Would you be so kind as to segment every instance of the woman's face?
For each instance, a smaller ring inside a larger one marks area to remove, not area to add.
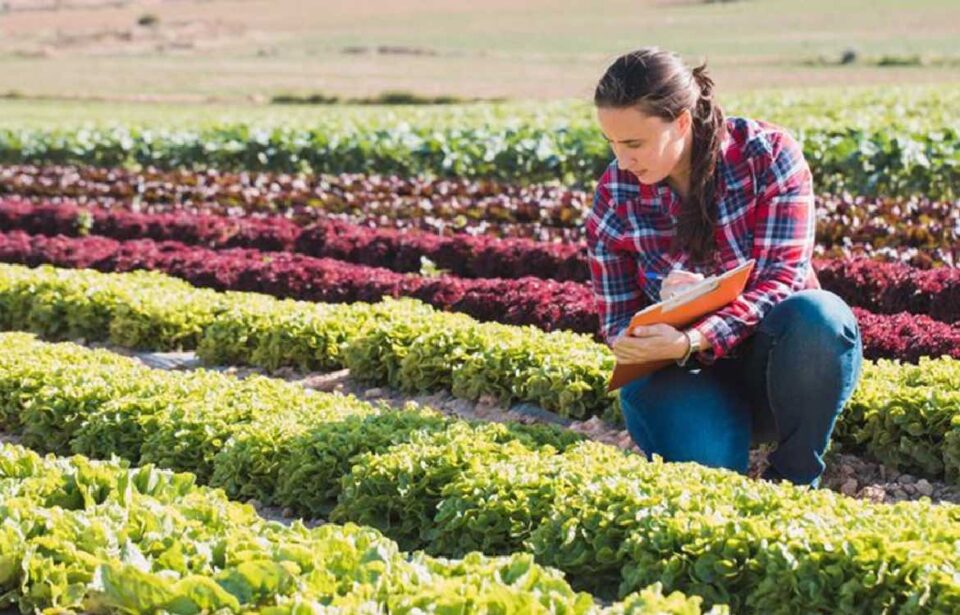
[[[620,108],[597,107],[597,115],[601,130],[613,149],[620,169],[630,171],[644,184],[656,184],[674,173],[682,158],[688,130],[690,125],[690,113],[686,110],[674,120],[670,121],[644,113],[636,107]]]

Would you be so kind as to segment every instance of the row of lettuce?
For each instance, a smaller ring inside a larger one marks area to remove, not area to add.
[[[500,126],[492,125],[442,127],[400,125],[381,128],[348,127],[343,130],[281,126],[266,128],[242,124],[212,125],[200,128],[85,127],[76,129],[0,129],[0,164],[81,164],[108,167],[136,165],[166,168],[201,168],[285,172],[338,173],[371,173],[493,179],[512,182],[560,181],[568,185],[591,186],[613,158],[608,146],[595,125],[561,122],[548,129],[531,125]],[[960,136],[955,125],[936,130],[876,129],[813,129],[796,131],[819,190],[835,193],[845,191],[868,195],[924,195],[934,198],[954,198],[960,175]]]
[[[382,268],[398,272],[421,272],[427,260],[437,270],[468,278],[495,278],[516,279],[529,276],[560,281],[590,282],[590,272],[586,246],[575,243],[550,243],[528,240],[465,236],[442,237],[427,233],[368,228],[341,221],[323,221],[303,228],[282,217],[256,218],[236,218],[184,213],[155,214],[83,208],[65,204],[35,204],[17,199],[0,199],[0,228],[50,236],[98,236],[118,240],[149,239],[156,241],[175,241],[214,249],[243,248],[267,251],[284,251]],[[847,303],[881,313],[911,312],[951,323],[960,320],[960,269],[944,267],[922,271],[903,263],[887,263],[862,258],[818,260],[813,263],[823,286],[841,296]],[[564,287],[574,297],[591,292],[586,288],[578,294]]]
[[[289,249],[307,242],[300,228],[309,225],[347,234],[350,242],[336,248],[357,253],[366,245],[380,246],[390,229],[426,231],[430,236],[455,237],[459,241],[478,236],[578,245],[584,244],[585,218],[593,201],[588,192],[547,185],[518,186],[488,181],[434,180],[364,175],[317,176],[262,173],[227,174],[216,171],[201,172],[109,169],[49,166],[0,167],[0,191],[9,205],[26,199],[42,208],[54,204],[70,209],[82,205],[91,211],[80,211],[77,226],[80,231],[95,230],[99,226],[126,230],[135,225],[160,231],[167,225],[175,225],[205,240],[269,249]],[[960,263],[960,220],[956,203],[921,198],[871,198],[846,195],[816,197],[817,225],[817,254],[836,256],[868,256],[879,260],[902,261],[923,269]],[[198,214],[197,229],[186,229],[188,214]],[[550,277],[567,280],[570,273],[561,269]],[[206,214],[231,217],[217,222],[206,218]],[[98,210],[115,210],[109,221]],[[132,210],[139,216],[125,219],[122,212]]]
[[[657,585],[631,595],[623,602],[601,609],[588,594],[574,592],[557,571],[537,565],[529,554],[487,558],[475,552],[461,560],[438,559],[421,553],[407,554],[376,530],[352,525],[325,525],[311,530],[298,523],[290,527],[261,519],[251,507],[226,500],[222,492],[196,485],[194,475],[154,469],[150,464],[132,469],[126,461],[97,462],[83,457],[42,457],[22,446],[0,445],[0,508],[4,520],[0,537],[2,606],[16,605],[21,612],[145,613],[251,613],[303,615],[325,613],[522,613],[699,614],[701,600],[675,593],[666,597]],[[728,612],[722,606],[712,612]]]
[[[0,262],[28,264],[48,264],[76,268],[92,268],[104,271],[156,270],[164,272],[198,285],[223,290],[252,291],[285,298],[324,302],[376,301],[384,297],[414,297],[439,308],[466,313],[484,321],[495,321],[519,325],[534,325],[546,330],[566,330],[589,333],[598,331],[593,294],[587,285],[528,277],[520,279],[476,279],[396,273],[387,269],[294,253],[274,252],[238,248],[220,251],[176,242],[157,242],[147,239],[120,241],[95,236],[76,238],[31,235],[16,231],[0,234]]]
[[[597,415],[618,421],[619,397],[605,389],[615,359],[608,348],[583,335],[479,322],[465,315],[440,312],[414,300],[386,300],[377,304],[318,304],[298,302],[249,293],[223,293],[198,288],[156,273],[103,274],[93,271],[1,265],[0,270],[0,328],[31,331],[50,339],[81,339],[135,349],[196,349],[199,358],[207,365],[250,365],[271,370],[287,366],[306,371],[349,368],[354,379],[411,392],[450,391],[458,397],[475,400],[487,394],[505,403],[530,402],[566,417],[581,418]],[[834,442],[849,450],[860,451],[903,470],[934,478],[960,482],[960,360],[920,358],[917,366],[888,361],[866,362],[859,386],[837,423]]]
[[[737,612],[954,612],[960,605],[956,544],[960,537],[960,507],[919,502],[880,506],[823,491],[755,481],[728,471],[648,460],[553,428],[464,422],[414,407],[391,411],[334,394],[306,393],[296,385],[259,377],[241,381],[213,372],[169,372],[148,369],[134,360],[69,344],[47,344],[18,333],[1,335],[0,382],[4,428],[22,431],[24,443],[51,452],[77,451],[97,458],[117,454],[131,461],[191,472],[232,495],[288,504],[304,514],[326,514],[333,522],[355,522],[379,528],[403,549],[425,549],[430,555],[459,557],[477,548],[489,555],[527,550],[538,563],[563,571],[573,586],[603,597],[625,596],[652,583],[702,598],[707,606],[724,603]],[[159,527],[138,514],[116,513],[137,529],[112,533],[101,525],[70,524],[60,535],[89,547],[98,536],[135,537],[148,541],[112,545],[145,574],[161,567],[238,568],[214,577],[223,594],[207,582],[198,596],[261,600],[272,586],[299,573],[328,591],[348,587],[358,562],[374,565],[378,587],[355,589],[427,605],[464,582],[455,575],[519,601],[510,584],[522,584],[523,598],[540,610],[589,606],[556,577],[519,554],[506,561],[467,556],[463,563],[411,558],[435,574],[400,573],[411,559],[399,558],[390,544],[380,558],[358,553],[340,554],[312,540],[343,535],[363,545],[380,537],[356,528],[284,529],[254,521],[248,509],[230,508],[231,515],[205,502],[190,518],[202,526],[212,522],[250,524],[250,534],[194,551],[189,544],[171,544],[179,534],[172,519]],[[126,479],[104,472],[82,488],[64,489],[62,479],[41,480],[21,491],[51,499],[65,509],[109,510],[114,481],[118,500],[134,507],[141,497],[134,485],[149,484],[174,500],[196,501],[167,487],[154,470],[144,469]],[[346,578],[336,578],[315,558],[332,558]],[[412,583],[393,596],[394,572]],[[438,580],[441,588],[425,599],[416,593]],[[289,536],[307,543],[275,545],[271,539]],[[59,555],[47,540],[42,552],[56,563]],[[87,569],[103,562],[73,555]],[[125,588],[131,599],[142,594],[132,585]],[[124,591],[121,576],[110,585]],[[500,572],[486,583],[482,575]]]
[[[283,216],[241,217],[183,212],[146,213],[95,207],[81,207],[70,203],[34,202],[17,197],[0,198],[0,229],[25,231],[34,234],[76,236],[97,235],[114,239],[152,239],[156,241],[176,240],[187,244],[219,249],[238,247],[270,251],[285,251],[380,267],[400,272],[420,272],[426,258],[439,269],[462,277],[479,278],[501,277],[510,279],[532,276],[561,281],[584,281],[589,279],[584,245],[579,242],[539,242],[527,239],[464,235],[444,236],[421,231],[371,227],[337,219],[324,219],[302,226]]]
[[[158,270],[201,286],[222,290],[251,291],[283,298],[336,303],[379,300],[384,297],[413,297],[440,309],[464,313],[485,322],[535,326],[546,331],[571,331],[590,335],[599,341],[599,321],[593,292],[590,285],[528,277],[516,279],[474,279],[446,276],[403,274],[380,268],[294,253],[240,249],[213,250],[172,241],[158,242],[147,239],[119,241],[97,236],[79,237],[32,235],[17,231],[0,234],[0,262],[96,269],[109,272]],[[869,260],[860,267],[857,261],[827,268],[832,287],[853,303],[862,302],[884,309],[901,306],[950,318],[958,303],[953,300],[960,288],[954,270],[945,268],[923,273],[923,292],[917,292],[916,279],[902,275],[887,288]],[[919,357],[947,355],[960,358],[960,325],[936,320],[922,313],[875,314],[855,306],[864,344],[865,357],[917,361]],[[882,287],[883,293],[863,292]]]
[[[466,277],[519,277],[526,275],[562,280],[584,281],[589,279],[584,237],[563,236],[537,241],[537,229],[518,237],[500,237],[495,233],[445,233],[420,228],[423,216],[405,227],[380,226],[381,218],[359,220],[318,210],[314,219],[302,220],[284,215],[251,216],[227,214],[228,209],[213,208],[204,214],[167,205],[149,206],[151,213],[140,211],[129,198],[113,208],[100,196],[84,207],[69,199],[15,196],[0,197],[0,228],[26,230],[33,233],[74,235],[95,234],[120,239],[136,238],[171,239],[218,248],[244,247],[275,251],[291,251],[408,271],[420,270],[424,257],[434,262],[438,268]],[[917,261],[924,268],[960,261],[960,209],[950,203],[930,203],[871,201],[852,205],[824,198],[818,205],[817,247],[826,252],[836,250],[858,252],[897,261]],[[480,222],[487,230],[525,226],[496,222],[496,215]],[[584,232],[582,226],[560,229]]]
[[[255,172],[230,172],[214,168],[198,171],[183,169],[164,170],[151,167],[139,170],[59,165],[0,165],[0,193],[40,198],[93,199],[106,206],[121,207],[135,201],[142,207],[200,209],[209,213],[240,210],[253,214],[279,213],[298,220],[326,214],[364,214],[399,219],[431,215],[448,219],[459,217],[494,222],[528,223],[537,222],[553,226],[571,226],[577,223],[590,205],[591,197],[588,192],[553,183],[524,185],[485,180],[366,174],[322,174]]]
[[[236,213],[281,214],[299,223],[341,213],[378,220],[378,226],[428,218],[445,221],[452,226],[486,223],[490,232],[516,225],[538,225],[573,230],[582,227],[593,201],[591,192],[556,184],[519,185],[486,180],[470,180],[460,177],[437,179],[415,176],[384,176],[365,174],[320,175],[259,172],[230,173],[214,169],[204,171],[108,168],[52,165],[13,165],[0,167],[0,193],[37,199],[65,199],[119,209],[135,206],[155,211],[188,210],[217,214]],[[885,245],[898,236],[908,245],[922,247],[946,238],[958,219],[955,202],[932,200],[925,194],[904,198],[855,196],[849,194],[829,195],[819,185],[816,206],[822,239],[834,243],[851,234],[857,242]]]

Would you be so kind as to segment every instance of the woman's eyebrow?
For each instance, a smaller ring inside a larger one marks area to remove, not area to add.
[[[610,139],[604,134],[603,133],[603,138],[607,141],[613,143],[613,142],[622,143],[626,143],[639,142],[645,140],[642,138],[635,138],[618,141],[613,141]]]

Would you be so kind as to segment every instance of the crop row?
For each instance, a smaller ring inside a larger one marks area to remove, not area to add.
[[[928,265],[940,262],[955,266],[960,264],[960,201],[933,202],[922,199],[870,199],[859,197],[852,199],[817,199],[817,244],[827,249],[835,248],[860,251],[868,255],[875,254],[881,255],[886,251],[896,254],[905,254],[917,264]],[[894,260],[909,260],[901,257]]]
[[[814,267],[821,285],[844,299],[848,304],[881,314],[892,314],[902,312],[927,315],[936,320],[949,323],[960,321],[960,268],[944,267],[927,270],[920,270],[903,263],[887,263],[865,258],[849,259],[815,260]]]
[[[35,236],[17,231],[0,234],[0,262],[95,269],[107,272],[121,272],[141,269],[161,271],[206,288],[257,292],[283,298],[336,303],[379,300],[383,297],[414,297],[440,309],[468,314],[480,320],[517,325],[532,325],[546,331],[570,331],[589,334],[599,341],[599,321],[590,285],[528,277],[517,279],[470,279],[457,277],[402,274],[385,269],[290,253],[237,248],[218,251],[171,241],[157,242],[148,239],[120,241],[94,236],[76,238]],[[958,277],[956,270],[939,269],[921,273],[903,265],[899,273],[894,265],[857,261],[835,265],[828,263],[826,286],[854,304],[861,302],[890,312],[899,307],[928,312],[943,318],[956,318]],[[867,358],[893,358],[916,361],[918,357],[947,355],[960,358],[960,327],[921,314],[875,314],[857,308]],[[890,280],[883,293],[860,292],[857,282],[874,291],[885,280]]]
[[[407,178],[357,175],[317,176],[298,174],[200,172],[147,169],[139,172],[118,168],[73,167],[20,165],[0,168],[0,192],[38,199],[59,199],[115,208],[135,207],[144,211],[200,211],[206,213],[230,213],[279,212],[300,223],[345,213],[379,226],[408,226],[414,221],[436,232],[457,229],[510,236],[562,235],[571,239],[582,225],[593,200],[586,191],[551,185],[520,186],[484,180]],[[852,240],[855,245],[930,250],[952,246],[957,238],[960,218],[955,204],[916,197],[905,199],[842,196],[817,196],[818,238],[829,248]]]
[[[337,221],[320,222],[303,229],[283,217],[259,218],[235,218],[197,214],[151,214],[80,208],[70,205],[33,205],[26,201],[0,199],[0,229],[25,231],[32,234],[78,236],[91,234],[119,240],[150,239],[157,241],[176,241],[218,249],[238,247],[269,251],[280,250],[384,268],[399,272],[419,272],[427,258],[436,268],[461,277],[518,279],[528,276],[565,281],[589,282],[589,266],[585,247],[572,244],[543,243],[530,240],[464,236],[442,237],[419,232],[372,229]],[[919,270],[902,263],[887,263],[861,258],[814,261],[814,265],[823,287],[838,294],[850,304],[885,314],[907,311],[951,323],[960,320],[960,268]]]
[[[588,333],[597,333],[598,323],[592,291],[584,284],[528,277],[519,279],[469,279],[446,275],[437,277],[397,273],[387,269],[292,253],[237,248],[218,251],[173,241],[157,242],[147,239],[121,241],[95,236],[75,238],[42,236],[16,232],[0,233],[0,261],[33,265],[42,264],[120,272],[141,269],[162,271],[198,285],[215,289],[259,292],[279,297],[324,302],[376,301],[383,297],[414,297],[439,308],[470,314],[480,320],[522,325],[530,324],[545,330],[566,330]]]
[[[78,339],[110,342],[121,347],[163,350],[179,348],[194,349],[206,365],[253,365],[272,370],[285,365],[305,370],[349,368],[353,378],[410,392],[448,390],[459,397],[474,400],[489,394],[505,404],[525,400],[567,417],[619,416],[619,398],[605,389],[614,360],[609,349],[581,335],[477,322],[463,315],[438,312],[411,300],[345,305],[309,304],[246,293],[221,293],[192,287],[181,281],[151,272],[117,274],[1,265],[0,270],[0,328],[31,331],[51,339]],[[860,384],[838,422],[835,440],[845,448],[864,452],[899,469],[960,482],[960,397],[954,394],[960,382],[960,360],[919,358],[919,366],[886,361],[866,362]]]
[[[282,216],[258,217],[237,217],[179,212],[154,214],[96,208],[84,208],[69,204],[34,204],[18,198],[0,198],[0,229],[25,231],[33,234],[77,236],[93,234],[120,240],[135,239],[171,240],[218,249],[238,247],[270,251],[287,251],[385,268],[400,272],[419,272],[423,266],[423,258],[429,259],[438,268],[462,277],[479,278],[500,277],[512,279],[531,276],[547,279],[584,281],[589,278],[584,247],[575,244],[545,243],[524,239],[498,239],[486,236],[459,235],[447,237],[416,231],[403,232],[391,229],[375,229],[337,220],[322,220],[303,228]]]
[[[656,585],[607,608],[599,608],[588,594],[574,592],[557,571],[538,566],[528,554],[491,558],[474,553],[461,560],[436,559],[421,553],[407,554],[375,530],[351,525],[326,525],[312,529],[264,521],[250,507],[225,500],[224,493],[194,484],[194,476],[146,467],[132,468],[124,461],[92,461],[84,457],[42,457],[22,446],[0,445],[0,507],[5,521],[0,542],[4,568],[0,583],[4,605],[16,604],[22,612],[147,613],[262,613],[271,615],[325,613],[418,613],[448,610],[463,613],[518,612],[533,613],[669,613],[693,615],[701,612],[699,598],[687,598],[678,592],[666,597]]]
[[[917,269],[924,270],[942,267],[960,267],[960,243],[954,244],[947,247],[921,248],[900,245],[894,246],[874,247],[869,244],[861,244],[847,243],[843,245],[834,245],[829,248],[819,244],[814,246],[814,256],[821,258],[840,259],[867,258],[881,262],[902,263]]]
[[[122,169],[99,169],[88,167],[16,167],[0,167],[0,192],[42,204],[81,205],[99,209],[130,210],[147,213],[202,213],[240,217],[282,214],[261,227],[277,226],[278,242],[296,234],[295,225],[338,222],[374,229],[419,229],[434,235],[478,235],[583,244],[584,221],[593,200],[587,192],[550,185],[520,186],[485,181],[445,180],[352,175],[323,176],[268,174],[226,174],[214,171],[200,172],[148,170],[138,173]],[[818,250],[822,253],[843,256],[865,255],[884,260],[899,260],[924,268],[960,262],[960,209],[954,203],[915,198],[907,199],[820,196],[816,198]]]
[[[582,226],[593,202],[591,192],[552,184],[520,185],[484,180],[475,181],[462,178],[439,179],[354,174],[326,175],[260,173],[233,173],[210,169],[202,171],[144,169],[139,172],[121,168],[16,165],[0,167],[0,193],[40,199],[60,199],[111,208],[128,208],[134,205],[142,211],[197,211],[205,213],[279,213],[299,222],[334,214],[348,214],[395,220],[433,218],[449,221],[526,224],[575,229]],[[899,198],[820,194],[816,199],[820,237],[831,246],[853,233],[856,243],[891,243],[899,237],[907,245],[918,247],[947,244],[957,237],[960,216],[955,203],[921,197]]]
[[[66,344],[44,345],[22,334],[7,334],[0,340],[6,351],[0,361],[5,409],[22,413],[20,426],[42,448],[50,444],[38,435],[44,430],[68,438],[67,446],[97,456],[136,452],[137,447],[160,441],[173,451],[196,451],[213,459],[211,481],[242,497],[257,477],[252,492],[267,500],[287,498],[301,509],[329,510],[332,521],[351,520],[381,528],[404,548],[425,547],[431,554],[458,554],[478,548],[490,553],[530,550],[538,563],[563,570],[572,583],[605,596],[624,595],[653,583],[702,597],[707,605],[727,602],[735,612],[834,611],[953,612],[960,604],[955,542],[960,539],[960,507],[917,502],[881,506],[819,490],[762,482],[693,464],[664,464],[596,443],[565,440],[553,430],[500,425],[473,425],[412,408],[336,416],[335,405],[349,398],[315,395],[329,401],[326,416],[284,407],[285,397],[269,391],[284,386],[256,378],[250,385],[220,374],[154,372],[131,360]],[[156,463],[191,464],[198,453],[176,456],[158,446]],[[511,563],[524,571],[535,567],[530,560],[516,555]],[[101,479],[95,498],[106,496]],[[101,432],[97,437],[82,437],[93,428]],[[550,573],[544,570],[538,578],[546,584]]]
[[[146,169],[140,172],[119,168],[15,165],[0,167],[0,193],[47,199],[69,199],[83,203],[94,201],[104,206],[126,208],[132,203],[143,209],[151,208],[202,211],[209,213],[241,212],[248,213],[280,213],[299,221],[308,220],[326,214],[348,213],[404,219],[431,216],[446,219],[461,217],[492,222],[537,222],[553,226],[571,226],[581,219],[590,206],[591,196],[582,190],[547,184],[524,186],[493,181],[458,178],[430,179],[426,178],[352,174],[322,175],[266,173],[233,173],[212,169],[202,171]]]
[[[369,173],[494,179],[513,182],[558,181],[590,187],[614,157],[595,125],[569,125],[546,129],[530,125],[433,128],[402,125],[378,130],[355,127],[331,132],[329,128],[300,129],[289,126],[262,129],[240,124],[208,126],[200,129],[83,128],[72,130],[0,130],[0,164],[78,164],[109,167],[130,165],[286,172],[337,173]],[[896,195],[922,194],[935,198],[953,198],[960,174],[957,162],[960,138],[955,129],[914,131],[883,129],[808,130],[797,133],[817,185],[822,191]]]
[[[356,378],[412,391],[452,390],[458,396],[476,399],[486,393],[507,402],[528,400],[565,416],[582,417],[611,411],[616,398],[606,392],[606,379],[614,363],[610,350],[586,336],[564,331],[545,332],[539,329],[478,322],[465,315],[440,312],[414,300],[386,300],[380,303],[320,304],[277,299],[252,293],[217,293],[156,272],[105,274],[90,270],[73,270],[0,265],[0,328],[30,330],[53,339],[106,340],[123,347],[159,350],[194,349],[207,364],[253,365],[273,370],[288,365],[304,370],[350,368]],[[419,339],[427,330],[435,334]]]

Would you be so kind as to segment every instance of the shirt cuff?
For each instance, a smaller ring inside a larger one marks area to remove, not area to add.
[[[709,342],[711,348],[703,350],[697,354],[698,361],[705,365],[710,365],[727,354],[728,350],[727,342],[735,337],[734,333],[723,318],[715,315],[708,317],[693,327]]]

